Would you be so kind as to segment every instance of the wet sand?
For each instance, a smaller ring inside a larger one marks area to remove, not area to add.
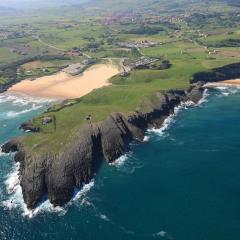
[[[102,64],[98,64],[91,67],[82,74],[78,76],[72,76],[66,73],[62,72],[49,76],[41,77],[34,80],[25,80],[20,82],[16,84],[7,91],[10,93],[19,93],[37,97],[59,99],[67,99],[78,98],[83,96],[89,93],[93,90],[101,87],[110,85],[109,80],[112,77],[118,74],[119,72],[118,68],[112,65]]]

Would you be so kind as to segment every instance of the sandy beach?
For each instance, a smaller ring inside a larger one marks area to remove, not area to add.
[[[240,85],[240,79],[236,79],[232,80],[222,81],[222,83],[234,85]]]
[[[239,86],[240,88],[240,79],[231,79],[233,80],[228,80],[217,82],[210,82],[205,84],[205,87],[213,88],[216,87],[222,87],[235,86]]]
[[[18,83],[11,87],[8,91],[10,93],[19,93],[37,97],[59,99],[69,99],[78,98],[83,96],[89,93],[93,90],[101,87],[110,85],[108,80],[119,73],[118,68],[112,65],[104,64],[98,64],[91,67],[82,74],[77,76],[72,76],[66,73],[62,72],[49,76],[41,77],[34,80],[25,80]]]

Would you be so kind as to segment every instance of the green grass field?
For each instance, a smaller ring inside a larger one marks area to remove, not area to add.
[[[46,113],[33,119],[33,123],[41,128],[42,132],[25,136],[22,140],[28,149],[35,152],[63,151],[74,139],[79,130],[86,122],[85,117],[90,114],[94,123],[100,122],[107,118],[112,112],[121,112],[127,115],[137,109],[146,98],[150,98],[158,91],[180,88],[187,89],[194,74],[199,72],[206,71],[232,63],[240,62],[240,47],[232,47],[220,46],[230,39],[238,40],[240,36],[240,31],[236,23],[236,8],[221,2],[208,3],[198,2],[188,4],[187,12],[192,14],[191,19],[187,17],[174,24],[180,30],[171,29],[171,25],[164,23],[153,23],[154,27],[161,27],[165,30],[152,35],[140,34],[130,34],[125,32],[141,26],[143,22],[124,24],[114,23],[107,25],[102,25],[100,21],[104,15],[110,15],[109,9],[105,9],[99,6],[85,10],[81,13],[74,9],[60,10],[36,13],[27,17],[17,16],[12,19],[5,17],[0,17],[1,23],[7,25],[13,31],[17,31],[22,24],[28,24],[25,37],[13,39],[0,40],[0,66],[26,57],[10,51],[11,48],[21,48],[26,44],[30,46],[27,57],[38,54],[45,55],[61,54],[65,51],[77,47],[85,48],[89,43],[101,45],[99,49],[94,52],[86,50],[85,53],[101,62],[105,58],[115,58],[111,61],[118,65],[122,58],[129,58],[133,59],[139,57],[135,50],[119,49],[117,42],[155,41],[162,44],[155,47],[141,49],[140,53],[144,56],[169,60],[172,65],[168,70],[133,70],[128,77],[115,76],[111,79],[112,85],[94,91],[80,99],[74,100],[74,104],[55,112]],[[47,68],[55,70],[63,65],[79,61],[79,58],[73,58],[67,61],[60,61],[56,60],[41,62],[30,69],[38,76],[38,69]],[[52,126],[42,126],[41,118],[50,114],[56,116],[56,131],[52,131]],[[162,7],[166,10],[160,14],[164,16],[180,15],[181,9],[177,3],[175,10],[172,5],[170,12],[167,0]],[[153,2],[151,6],[147,6],[143,1],[137,7],[149,7],[144,17],[149,17],[149,9],[159,10],[157,2]],[[123,9],[130,4],[124,0],[121,5],[112,7],[112,9]],[[7,82],[0,75],[0,84]],[[100,15],[97,7],[102,9]],[[203,11],[203,15],[198,14]],[[41,41],[37,40],[37,35]],[[214,50],[218,51],[212,54]]]

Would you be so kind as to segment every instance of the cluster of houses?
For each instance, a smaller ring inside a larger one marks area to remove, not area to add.
[[[143,56],[143,57],[132,60],[133,59],[124,59],[122,69],[120,73],[120,76],[123,77],[127,77],[129,74],[131,70],[136,69],[140,69],[149,68],[156,62],[160,60],[158,59],[157,59],[146,57]]]
[[[85,65],[84,65],[80,63],[74,63],[76,64],[72,64],[67,67],[61,70],[64,72],[68,74],[75,75],[79,73],[84,69]]]
[[[143,21],[143,23],[148,24],[156,24],[160,23],[158,24],[169,22],[167,23],[171,23],[173,24],[182,22],[184,18],[184,15],[182,14],[178,15],[166,16],[152,16],[146,17]]]
[[[73,49],[72,49],[66,53],[66,55],[75,57],[78,56],[83,56],[83,52],[82,54],[83,50],[82,48],[75,48]]]
[[[122,13],[116,13],[109,15],[107,15],[101,18],[100,23],[103,25],[110,25],[114,23],[127,24],[133,23],[137,23],[141,17],[140,14],[136,13],[129,12],[126,12]]]
[[[131,64],[130,62],[130,67],[133,69],[137,69],[141,68],[145,66],[147,66],[159,60],[157,59],[146,57],[142,57],[135,60],[132,60]]]
[[[0,39],[5,39],[3,40],[8,39],[22,38],[26,36],[28,35],[23,31],[14,31],[4,30],[0,30]]]
[[[66,55],[71,56],[82,56],[84,55],[83,52],[86,51],[91,53],[96,52],[101,49],[98,47],[80,47],[78,48],[74,48],[67,52]]]
[[[100,23],[103,25],[110,25],[116,23],[122,24],[123,25],[135,23],[148,24],[167,23],[165,22],[174,23],[179,23],[183,21],[185,17],[185,15],[184,14],[172,15],[173,16],[160,15],[152,10],[146,15],[141,12],[132,12],[116,13],[109,15],[107,15],[101,18]]]
[[[31,28],[29,24],[21,24],[17,25],[15,24],[11,24],[9,25],[1,25],[0,28],[0,39],[10,39],[21,38],[25,37],[29,35],[29,30],[30,32]]]
[[[83,60],[81,63],[77,63],[71,64],[68,66],[62,69],[62,71],[68,74],[75,75],[79,74],[79,73],[83,72],[86,67],[92,64],[94,64],[94,60],[90,59],[85,59],[87,60]]]
[[[145,48],[154,47],[158,45],[158,44],[162,44],[163,43],[158,43],[153,41],[143,40],[144,41],[140,41],[133,43],[123,42],[119,42],[116,44],[120,47],[127,48],[132,48],[130,49],[134,48],[138,49],[139,48]]]

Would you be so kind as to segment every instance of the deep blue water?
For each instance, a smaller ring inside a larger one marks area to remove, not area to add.
[[[221,90],[210,91],[207,101],[196,107],[181,110],[173,119],[169,119],[167,127],[161,130],[148,132],[149,141],[143,144],[132,144],[132,151],[120,159],[115,166],[104,165],[93,183],[89,185],[67,206],[63,209],[53,209],[48,202],[44,203],[37,212],[33,213],[34,217],[23,216],[25,210],[21,206],[21,193],[15,191],[20,191],[15,185],[13,194],[8,194],[6,188],[9,184],[14,182],[14,175],[6,176],[13,172],[12,167],[16,167],[11,156],[0,155],[0,202],[0,239],[13,240],[26,239],[30,240],[51,239],[81,239],[85,240],[96,239],[131,239],[135,240],[148,239],[193,240],[223,240],[240,239],[240,90],[229,89]],[[21,122],[34,116],[37,112],[42,111],[45,107],[17,115],[10,111],[19,112],[31,108],[32,104],[16,107],[13,100],[0,104],[0,144],[16,135],[22,134],[17,128]],[[41,104],[36,103],[35,108]]]

